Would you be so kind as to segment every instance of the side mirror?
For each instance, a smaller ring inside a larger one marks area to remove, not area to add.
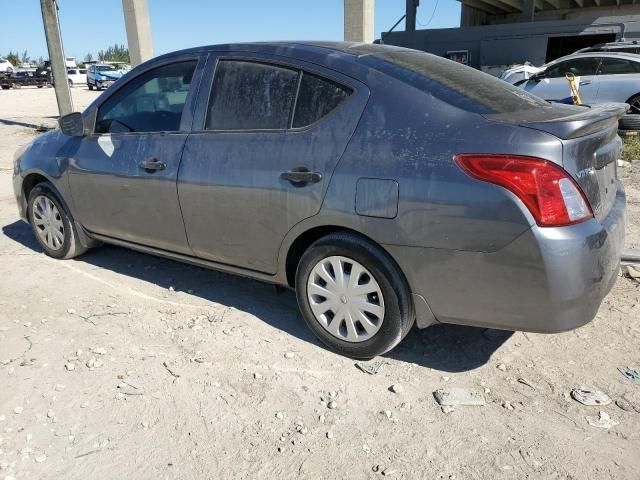
[[[60,129],[63,134],[70,136],[80,137],[84,136],[84,124],[82,114],[78,112],[73,112],[71,113],[60,117],[58,121]]]

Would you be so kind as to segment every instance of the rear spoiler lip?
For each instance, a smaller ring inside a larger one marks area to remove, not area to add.
[[[520,126],[534,129],[546,132],[562,139],[572,139],[588,135],[617,125],[618,121],[630,108],[628,104],[624,103],[606,103],[590,106],[586,106],[585,111],[564,117],[557,118],[544,121],[528,122],[519,123]]]

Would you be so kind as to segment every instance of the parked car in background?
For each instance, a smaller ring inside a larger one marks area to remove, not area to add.
[[[96,89],[101,90],[107,88],[123,75],[115,66],[107,64],[93,64],[88,67],[86,74],[86,81],[87,85],[90,90]]]
[[[16,153],[12,182],[18,207],[47,256],[70,259],[104,242],[294,288],[302,315],[319,339],[343,355],[369,359],[396,346],[415,324],[423,328],[438,322],[541,332],[556,332],[576,328],[590,321],[616,279],[625,231],[625,195],[616,170],[621,147],[616,122],[627,106],[607,105],[589,109],[550,103],[475,69],[424,52],[374,44],[281,42],[211,46],[159,56],[135,68],[84,111],[60,118],[61,129],[42,135]]]
[[[511,67],[506,69],[500,74],[499,78],[509,83],[514,84],[523,80],[529,79],[532,76],[541,71],[542,67],[536,67],[529,63],[528,61],[523,64],[519,65],[515,65]]]
[[[87,69],[81,68],[71,68],[67,70],[68,82],[71,87],[78,85],[83,85],[87,84]]]
[[[44,75],[39,75],[37,71],[33,70],[21,70],[0,78],[0,88],[7,90],[8,89],[17,89],[28,86],[35,86],[38,88],[48,87],[51,83],[49,77]]]
[[[627,53],[640,54],[640,43],[636,40],[632,41],[628,41],[612,42],[594,45],[594,46],[581,49],[574,53],[600,52],[612,52]]]
[[[5,59],[0,57],[0,73],[11,73],[14,71],[15,67],[9,61]]]
[[[571,73],[577,77],[579,84],[579,91],[583,104],[594,104],[611,102],[626,103],[630,105],[629,115],[640,123],[640,55],[626,53],[604,52],[592,52],[587,53],[574,54],[561,58],[543,66],[541,71],[527,80],[523,80],[515,84],[526,90],[548,101],[562,101],[571,96],[566,74]]]

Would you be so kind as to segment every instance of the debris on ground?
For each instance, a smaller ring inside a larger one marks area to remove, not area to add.
[[[600,428],[608,429],[613,427],[619,424],[619,422],[613,419],[604,411],[600,411],[598,417],[593,416],[589,416],[585,417],[588,423],[592,426]]]
[[[466,388],[456,387],[448,388],[436,390],[433,394],[437,403],[442,406],[477,406],[486,404],[483,393],[479,392],[479,391]]]
[[[611,404],[611,398],[603,392],[598,390],[594,390],[580,389],[576,388],[571,391],[571,395],[573,399],[582,404],[588,406],[602,406]]]
[[[622,265],[622,269],[623,275],[627,278],[640,282],[640,267],[632,265]]]
[[[389,390],[394,393],[399,394],[403,391],[403,389],[402,385],[398,384],[394,384],[389,387]]]
[[[368,374],[373,375],[377,374],[387,362],[380,360],[376,360],[372,361],[364,362],[358,361],[360,362],[355,362],[355,367],[363,372]]]
[[[637,370],[627,367],[618,367],[618,371],[621,373],[630,380],[635,383],[639,385],[640,385],[640,374]]]

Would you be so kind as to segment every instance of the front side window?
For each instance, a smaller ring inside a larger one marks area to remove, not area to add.
[[[636,63],[625,59],[611,58],[603,58],[600,66],[599,73],[601,75],[612,75],[623,74],[640,73],[640,63]]]
[[[217,63],[209,104],[206,125],[206,130],[285,130],[288,125],[298,80],[298,72],[292,69],[246,61],[222,60]]]
[[[587,57],[585,58],[578,58],[561,62],[550,67],[545,71],[543,76],[547,78],[558,78],[565,77],[567,73],[571,73],[577,76],[584,76],[595,75],[599,64],[599,59],[595,57]]]
[[[135,78],[122,87],[99,108],[96,123],[96,133],[162,132],[179,131],[181,118],[186,101],[195,67],[197,62],[193,60],[171,64],[156,68]]]
[[[339,106],[343,101],[347,99],[353,91],[330,80],[322,78],[303,71],[293,120],[293,127],[296,128],[304,127],[316,122]]]

